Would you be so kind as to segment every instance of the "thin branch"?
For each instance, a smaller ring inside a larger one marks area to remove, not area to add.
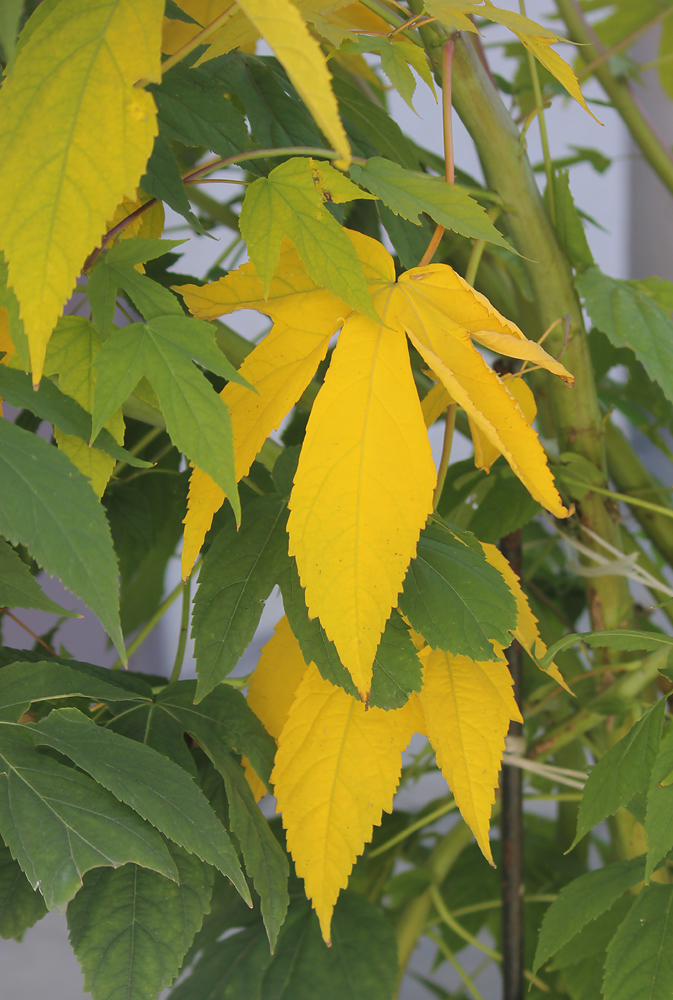
[[[442,111],[445,169],[445,179],[447,183],[454,184],[455,177],[453,143],[451,78],[454,47],[454,42],[451,38],[443,47],[442,66]],[[418,266],[425,266],[430,263],[445,231],[443,226],[437,225],[432,238]]]
[[[38,635],[12,613],[7,607],[0,608],[0,613],[5,614],[28,633],[52,655],[56,657],[57,655],[55,651]]]
[[[161,68],[162,76],[195,49],[202,44],[215,32],[220,28],[240,10],[234,2],[231,7],[221,14],[188,41],[171,56],[162,63]],[[141,88],[154,81],[147,79],[141,79],[134,84],[135,88]]]

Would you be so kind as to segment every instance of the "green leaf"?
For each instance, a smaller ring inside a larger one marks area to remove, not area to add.
[[[673,886],[656,884],[645,887],[638,896],[631,910],[608,947],[603,990],[606,1000],[668,1000],[673,992]]]
[[[585,925],[594,920],[611,907],[616,900],[643,879],[645,866],[645,856],[618,862],[582,875],[564,887],[546,912],[542,923],[532,971],[537,971],[546,961],[572,939]]]
[[[223,158],[242,151],[249,139],[244,117],[224,95],[210,74],[196,67],[188,68],[179,63],[162,76],[161,85],[152,85],[148,88],[152,93],[156,101],[161,132],[168,139],[177,141],[191,147],[204,147]]]
[[[541,667],[546,670],[553,661],[556,654],[579,642],[584,642],[593,647],[605,647],[619,650],[642,651],[655,651],[673,648],[673,638],[663,633],[630,629],[607,629],[601,631],[581,633],[571,633],[563,637],[551,646],[540,662]]]
[[[586,236],[583,224],[575,205],[569,182],[569,170],[561,170],[553,174],[552,180],[554,196],[554,212],[556,231],[561,245],[569,261],[573,267],[594,267],[594,260]],[[550,202],[549,191],[546,189],[544,198],[546,205],[550,209]]]
[[[7,939],[13,938],[20,940],[25,932],[46,914],[47,910],[42,895],[32,888],[17,862],[13,859],[8,848],[0,842],[0,937]]]
[[[65,586],[83,600],[98,617],[121,655],[126,657],[119,620],[117,567],[108,524],[88,481],[63,454],[42,439],[23,430],[6,420],[0,420],[0,477],[3,487],[0,497],[0,533],[13,544],[22,543],[49,575],[58,575]]]
[[[7,542],[0,538],[0,607],[35,609],[54,613],[68,617],[79,617],[78,613],[65,610],[44,593],[27,566]]]
[[[247,505],[240,530],[231,522],[221,529],[207,555],[200,573],[198,590],[195,598],[192,630],[198,674],[197,700],[201,700],[230,673],[254,636],[264,605],[287,560],[287,502],[277,497],[262,497]]]
[[[673,786],[670,782],[670,776],[673,769],[673,739],[670,733],[662,742],[661,747],[652,768],[647,797],[647,811],[645,825],[648,841],[647,867],[645,876],[648,880],[654,868],[664,856],[673,846]]]
[[[279,940],[277,951],[264,977],[262,989],[262,1000],[313,1000],[316,996],[324,1000],[390,1000],[394,993],[398,971],[397,948],[392,926],[382,913],[362,895],[347,891],[341,893],[334,911],[331,948],[327,948],[321,936],[317,919],[307,903],[297,904],[295,919],[287,921]]]
[[[92,440],[92,423],[90,415],[76,400],[65,394],[48,378],[43,378],[37,391],[33,390],[31,376],[24,372],[0,364],[0,397],[16,408],[26,408],[37,416],[49,421],[66,434],[71,434],[88,443]],[[96,447],[117,459],[137,468],[149,468],[151,464],[137,458],[118,443],[106,428],[102,427],[95,441]]]
[[[39,888],[48,908],[63,908],[80,889],[83,875],[90,869],[103,866],[117,867],[132,862],[159,872],[169,878],[177,878],[177,871],[160,834],[134,811],[86,775],[40,752],[35,745],[34,733],[26,726],[5,724],[0,727],[0,834],[34,888]]]
[[[311,277],[334,295],[374,321],[381,322],[372,304],[362,266],[351,241],[325,206],[320,189],[316,186],[311,159],[303,157],[294,157],[272,170],[267,178],[259,178],[249,186],[240,212],[240,229],[248,247],[249,254],[266,292],[278,265],[282,240],[287,236],[292,240]]]
[[[34,702],[58,700],[82,696],[95,701],[115,701],[127,703],[131,701],[148,701],[147,697],[141,694],[135,694],[127,689],[114,683],[116,672],[105,670],[109,677],[109,682],[65,664],[52,661],[41,661],[34,663],[18,662],[5,666],[0,672],[0,720],[13,722],[18,721]]]
[[[166,0],[165,9],[165,17],[170,19],[198,25],[200,27],[204,27],[202,25],[182,9],[175,0]]]
[[[382,156],[412,170],[418,167],[418,160],[413,145],[387,111],[367,98],[359,89],[339,77],[334,77],[332,84],[343,122],[354,149],[364,145],[370,149],[363,149],[364,155],[369,156],[372,146]]]
[[[5,261],[3,252],[0,250],[0,308],[6,307],[8,316],[8,326],[10,338],[21,360],[24,369],[30,368],[29,348],[22,321],[19,314],[19,304],[13,289],[7,285],[8,267]]]
[[[231,422],[227,407],[206,378],[192,363],[193,358],[211,370],[241,384],[246,384],[216,346],[213,327],[209,324],[183,315],[164,315],[150,320],[146,324],[134,323],[114,331],[103,344],[94,362],[97,375],[93,414],[94,434],[131,394],[144,375],[158,395],[169,435],[175,445],[195,464],[209,474],[224,491],[236,514],[240,517],[240,504],[234,467]]]
[[[470,533],[454,529],[433,518],[422,531],[416,556],[411,562],[400,598],[399,606],[417,632],[421,633],[431,647],[466,656],[478,661],[496,659],[491,639],[505,647],[511,643],[511,633],[516,627],[516,602],[502,577],[487,561],[479,544]]]
[[[501,537],[523,526],[540,512],[540,506],[530,495],[519,479],[504,461],[497,460],[489,474],[475,468],[471,458],[450,466],[437,510],[445,520],[459,527],[468,529],[482,541],[496,544]]]
[[[24,4],[22,0],[3,0],[0,10],[0,44],[8,70],[11,71],[13,65],[19,26]]]
[[[572,973],[572,978],[580,978],[583,974],[588,978],[587,973],[591,974],[591,966],[587,964],[587,960],[591,959],[598,975],[598,981],[595,995],[600,997],[607,947],[631,908],[635,897],[628,892],[613,903],[606,911],[588,923],[557,952],[547,969],[552,970],[562,969],[569,971],[571,967],[581,966]]]
[[[130,863],[114,871],[99,869],[86,876],[83,887],[68,907],[67,916],[71,944],[84,973],[84,990],[91,993],[94,1000],[156,1000],[163,987],[170,986],[179,973],[185,955],[209,908],[213,885],[213,870],[174,845],[168,845],[180,876],[178,884]]]
[[[102,338],[107,336],[114,319],[117,293],[120,286],[130,296],[141,314],[147,319],[162,315],[184,316],[184,312],[177,298],[166,288],[137,271],[134,265],[156,259],[184,241],[136,238],[121,241],[100,256],[89,277],[86,290],[96,327]]]
[[[245,899],[249,901],[249,893],[230,840],[202,794],[191,778],[179,767],[146,745],[130,740],[92,722],[76,709],[53,710],[47,718],[36,724],[27,724],[37,743],[49,746],[70,759],[174,842],[220,870],[231,880]]]
[[[146,172],[140,182],[141,189],[166,204],[179,214],[183,216],[194,230],[201,235],[208,235],[191,209],[177,161],[166,138],[160,132],[156,137],[152,153],[147,163]]]
[[[203,728],[199,744],[224,779],[228,806],[230,827],[240,843],[247,874],[253,879],[254,886],[261,899],[261,910],[272,951],[275,947],[278,935],[286,914],[289,903],[287,887],[289,868],[287,857],[271,831],[254,798],[241,766],[221,745],[217,739],[203,738]]]
[[[673,320],[649,295],[625,281],[611,278],[603,274],[596,268],[589,268],[576,277],[576,286],[594,325],[606,335],[614,346],[630,348],[644,367],[649,377],[660,385],[668,400],[673,401]]]
[[[420,226],[410,222],[394,213],[382,202],[378,202],[377,208],[380,220],[386,230],[396,252],[404,269],[408,270],[418,265],[431,241],[434,231],[434,227],[426,217],[422,216]]]
[[[170,994],[170,1000],[247,1000],[262,1000],[261,986],[264,973],[272,958],[269,952],[269,946],[262,923],[258,922],[251,927],[233,934],[211,946],[198,961],[188,977],[178,984]]]
[[[408,170],[393,162],[379,157],[368,159],[364,167],[353,165],[350,170],[352,178],[377,196],[396,214],[416,224],[421,225],[420,213],[426,213],[437,223],[466,237],[486,240],[499,246],[512,250],[509,244],[493,225],[483,208],[461,188],[447,183],[444,179],[419,172]]]
[[[661,699],[647,710],[642,717],[598,762],[589,774],[579,809],[576,835],[571,848],[595,826],[614,813],[622,806],[627,806],[640,790],[648,785],[661,740],[665,708],[665,699]],[[670,839],[673,846],[673,831]]]
[[[420,691],[422,684],[422,675],[421,664],[410,636],[408,627],[395,608],[387,622],[378,647],[374,661],[372,683],[369,701],[370,706],[388,710],[398,708],[405,704],[413,691]]]

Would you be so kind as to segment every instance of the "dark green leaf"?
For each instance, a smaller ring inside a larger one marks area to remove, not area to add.
[[[127,689],[114,683],[119,672],[99,669],[110,677],[108,681],[62,663],[42,661],[37,663],[18,662],[5,666],[0,673],[0,719],[12,722],[17,721],[33,702],[58,700],[80,696],[89,698],[93,701],[119,701],[148,700],[141,694],[135,695]]]
[[[415,631],[420,632],[431,647],[445,650],[455,655],[467,655],[478,662],[497,658],[491,640],[507,647],[511,641],[510,632],[516,628],[516,602],[503,578],[487,561],[479,544],[470,533],[454,529],[433,518],[422,531],[416,556],[411,562],[400,598],[400,609],[406,615]]]
[[[638,896],[631,910],[608,947],[603,990],[606,1000],[669,1000],[673,992],[673,885],[661,885],[656,883],[645,887]]]
[[[640,790],[648,785],[661,740],[665,708],[665,699],[661,699],[647,710],[641,719],[603,756],[590,773],[579,809],[577,831],[572,847],[593,828],[618,810],[620,806],[626,806]],[[670,839],[673,846],[673,831]]]
[[[182,9],[175,0],[166,0],[165,7],[165,16],[170,19],[198,25],[200,27],[204,27],[202,25]]]
[[[576,278],[576,286],[594,325],[606,334],[614,346],[631,348],[651,379],[659,383],[667,398],[673,402],[673,322],[670,316],[647,294],[625,281],[611,278],[603,274],[596,268],[589,268]]]
[[[422,684],[421,664],[410,636],[408,627],[395,608],[387,622],[375,655],[371,690],[369,702],[370,706],[387,710],[399,708],[406,703],[412,691],[420,691]]]
[[[535,971],[578,933],[587,924],[609,909],[617,899],[643,879],[645,867],[645,857],[641,856],[636,858],[618,862],[582,875],[563,888],[546,913],[542,925],[533,967]]]
[[[88,443],[91,441],[92,424],[90,414],[74,399],[61,392],[57,386],[48,378],[43,378],[37,391],[33,389],[31,376],[27,373],[0,365],[0,397],[6,400],[9,404],[18,408],[24,407],[37,416],[49,421],[56,426],[64,433],[73,435]],[[96,447],[117,459],[137,468],[149,468],[150,464],[135,457],[115,440],[111,433],[103,426],[95,440]]]
[[[581,633],[570,633],[552,645],[540,662],[543,669],[547,669],[552,662],[556,654],[579,642],[584,642],[593,647],[605,647],[619,650],[642,651],[655,651],[673,648],[673,637],[660,632],[648,631],[648,632],[631,629],[607,629],[601,631]]]
[[[36,609],[54,613],[68,617],[78,617],[78,613],[68,611],[64,609],[45,594],[30,571],[28,567],[10,545],[0,538],[0,607]]]
[[[398,255],[403,268],[407,270],[417,266],[422,258],[433,236],[434,228],[430,222],[423,216],[420,225],[415,224],[395,214],[381,201],[376,205],[381,222],[385,228]]]
[[[505,462],[498,460],[489,473],[475,469],[473,460],[469,459],[450,466],[438,507],[438,513],[447,521],[470,531],[482,541],[495,544],[502,536],[523,526],[540,512],[540,506],[530,495],[519,479]]]
[[[204,147],[224,158],[242,151],[248,139],[248,132],[242,115],[222,93],[221,89],[208,73],[198,68],[189,68],[179,63],[162,76],[161,85],[153,85],[149,87],[156,101],[160,128],[163,135],[170,140],[176,140],[188,146]]]
[[[199,586],[194,603],[192,634],[195,640],[198,677],[197,699],[201,700],[231,672],[253,637],[263,609],[263,603],[271,592],[287,561],[286,501],[274,496],[260,498],[247,505],[240,530],[231,523],[222,528],[206,557],[199,577]]]
[[[241,766],[221,745],[217,739],[203,739],[203,729],[199,744],[223,777],[226,790],[230,828],[240,843],[247,874],[253,879],[254,886],[261,899],[261,910],[272,951],[275,947],[277,938],[286,914],[289,902],[287,887],[289,868],[287,857],[272,833],[253,796]]]
[[[185,955],[209,908],[213,884],[213,870],[174,845],[169,845],[179,876],[179,884],[130,863],[114,871],[100,869],[88,874],[80,891],[68,907],[67,916],[71,943],[84,973],[84,988],[95,1000],[155,1000],[163,987],[170,986],[179,972]]]
[[[276,492],[283,497],[289,497],[292,489],[301,449],[300,445],[292,445],[294,446],[285,447],[274,463],[273,470],[273,482]]]
[[[131,809],[86,775],[74,768],[65,766],[36,749],[34,735],[27,726],[3,724],[0,728],[0,834],[32,885],[42,893],[48,908],[63,908],[80,888],[83,875],[90,869],[103,866],[117,867],[132,862],[159,872],[169,878],[177,878],[177,872],[160,833]]]
[[[36,725],[28,724],[36,743],[49,746],[70,759],[174,842],[220,870],[232,880],[245,899],[250,897],[229,838],[202,794],[193,781],[183,770],[151,748],[96,725],[75,709],[53,710],[48,717]]]
[[[63,454],[42,439],[19,428],[6,420],[0,420],[0,480],[3,488],[0,498],[0,533],[14,544],[21,543],[49,574],[59,576],[65,586],[83,600],[99,618],[120,653],[125,656],[122,634],[119,621],[117,567],[108,524],[88,481]]]
[[[603,913],[588,923],[558,951],[548,967],[553,970],[564,969],[592,959],[598,967],[599,981],[596,996],[600,994],[607,947],[632,906],[635,897],[628,892],[619,898]]]
[[[365,96],[362,91],[336,76],[332,84],[344,125],[349,136],[357,144],[359,140],[364,140],[369,149],[363,153],[369,157],[372,146],[382,156],[399,164],[403,167],[413,170],[418,167],[418,160],[413,145],[386,111]]]
[[[648,844],[646,879],[648,879],[655,866],[673,846],[673,786],[670,782],[670,776],[673,771],[673,737],[670,733],[663,741],[653,766],[647,796],[647,813],[645,822]]]
[[[353,165],[350,172],[353,179],[377,196],[396,214],[420,226],[420,213],[426,213],[438,224],[469,238],[482,239],[511,250],[510,245],[493,225],[483,208],[458,186],[449,184],[443,178],[405,169],[397,163],[378,157],[368,160],[364,167]]]
[[[211,947],[200,959],[189,976],[171,992],[170,1000],[248,1000],[262,1000],[261,989],[262,977],[272,958],[269,952],[269,946],[262,923],[258,922],[253,926],[230,936]]]
[[[47,913],[43,897],[38,891],[33,889],[18,864],[12,857],[8,848],[0,842],[0,937],[6,939],[13,938],[20,940],[26,930],[32,926]]]
[[[164,203],[184,217],[197,233],[207,235],[200,222],[191,209],[177,161],[165,137],[160,132],[156,137],[152,153],[146,167],[146,172],[140,182],[140,188]]]
[[[574,202],[569,183],[569,174],[567,170],[561,170],[553,175],[554,209],[554,215],[557,233],[561,246],[573,267],[591,267],[595,264],[586,237],[583,224]],[[548,208],[550,208],[550,199],[548,189],[544,197]]]
[[[210,324],[183,315],[152,318],[147,324],[135,323],[115,330],[102,346],[94,362],[97,375],[93,412],[94,434],[130,395],[142,377],[146,376],[157,394],[171,439],[177,448],[213,478],[224,491],[238,517],[240,509],[234,469],[231,421],[227,407],[206,378],[193,364],[192,359],[199,361],[216,372],[241,383],[241,378],[215,345],[214,330]]]

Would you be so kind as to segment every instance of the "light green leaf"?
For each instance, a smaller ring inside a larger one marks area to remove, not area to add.
[[[588,243],[582,221],[575,205],[569,182],[569,170],[561,170],[554,173],[552,180],[554,196],[554,214],[557,233],[560,243],[569,261],[573,267],[592,267],[595,263]],[[547,189],[544,196],[545,202],[550,209],[549,190]]]
[[[673,885],[662,885],[654,883],[644,888],[638,896],[632,908],[608,947],[603,988],[605,1000],[669,1000],[673,992]]]
[[[581,633],[571,633],[563,637],[551,646],[540,662],[541,668],[547,670],[558,653],[579,642],[584,642],[593,647],[605,647],[619,650],[642,651],[653,651],[673,648],[673,637],[660,633],[630,629],[608,629],[600,631]]]
[[[84,988],[96,1000],[155,1000],[163,987],[169,987],[179,973],[184,957],[210,906],[213,884],[213,870],[175,845],[168,845],[180,876],[178,884],[130,863],[114,871],[99,869],[88,874],[80,891],[68,907],[67,916],[71,944],[84,972]]]
[[[14,60],[19,24],[24,5],[23,0],[4,0],[0,6],[0,45],[8,71],[11,72]]]
[[[224,491],[236,514],[240,518],[240,504],[234,467],[231,422],[228,409],[205,376],[193,365],[193,359],[229,379],[247,385],[215,345],[214,329],[210,324],[182,315],[163,315],[144,324],[136,323],[115,330],[104,343],[94,362],[97,374],[93,418],[94,436],[110,416],[131,394],[143,376],[147,378],[159,398],[167,429],[174,444],[197,466],[207,472]]]
[[[272,951],[275,947],[278,934],[285,918],[289,902],[287,887],[289,868],[287,856],[271,831],[254,798],[241,766],[221,745],[214,732],[212,739],[201,726],[199,744],[224,779],[228,806],[230,827],[240,843],[247,874],[253,879],[254,886],[261,899],[261,910]]]
[[[590,872],[575,879],[563,888],[544,916],[541,928],[533,966],[534,972],[574,937],[581,929],[610,908],[617,899],[643,879],[645,866],[644,855],[636,858],[618,862]]]
[[[670,776],[673,769],[673,738],[670,733],[662,742],[661,747],[652,768],[647,797],[647,812],[645,822],[648,844],[646,879],[648,879],[655,866],[673,846],[673,786],[670,782]]]
[[[363,270],[352,243],[325,206],[320,190],[316,185],[310,159],[294,157],[272,170],[267,178],[259,178],[249,186],[241,209],[240,230],[248,246],[250,257],[267,293],[278,265],[282,240],[287,236],[292,240],[311,277],[334,295],[373,320],[380,322],[371,302]]]
[[[45,441],[5,420],[0,420],[0,480],[3,486],[0,496],[0,532],[13,544],[22,543],[49,574],[59,576],[64,585],[82,599],[99,618],[121,655],[126,656],[119,621],[117,567],[108,524],[88,482],[68,459]]]
[[[595,826],[614,813],[622,806],[626,806],[648,784],[660,743],[665,709],[665,699],[661,699],[647,710],[641,719],[598,762],[589,775],[579,809],[576,835],[571,848]],[[673,832],[670,839],[673,845]]]
[[[447,183],[444,179],[426,174],[405,169],[398,164],[380,157],[374,157],[366,161],[365,166],[353,165],[350,170],[353,179],[375,194],[395,213],[417,225],[421,224],[420,213],[426,213],[437,223],[466,237],[482,239],[511,250],[511,246],[492,224],[484,209],[461,188]]]
[[[199,577],[199,585],[195,600],[192,626],[198,675],[197,700],[201,700],[230,673],[254,636],[264,605],[287,561],[287,502],[277,497],[261,497],[247,505],[240,530],[231,522],[221,529],[207,555]]]
[[[53,710],[48,717],[35,725],[27,724],[36,743],[49,746],[71,759],[74,763],[151,823],[168,838],[217,868],[231,880],[245,899],[249,900],[249,893],[229,838],[202,794],[191,778],[179,767],[147,746],[121,736],[92,722],[76,709]]]
[[[589,268],[576,277],[575,284],[594,325],[606,335],[614,346],[630,348],[644,367],[651,380],[658,382],[669,401],[673,401],[673,319],[648,294],[626,281],[611,278],[603,274],[596,268]]]
[[[12,857],[8,848],[0,841],[0,937],[7,939],[13,938],[20,940],[25,932],[47,913],[43,897],[38,891],[33,889],[18,864]]]
[[[177,870],[158,831],[112,794],[77,769],[65,766],[37,749],[33,733],[26,726],[5,724],[0,727],[0,834],[34,888],[39,888],[48,908],[63,908],[80,889],[83,875],[92,868],[107,866],[117,867],[132,862],[159,872],[169,878],[177,878]]]
[[[478,662],[497,658],[490,640],[506,647],[511,643],[511,633],[516,627],[516,602],[503,578],[487,561],[480,546],[472,534],[448,527],[435,518],[429,521],[421,533],[416,556],[411,562],[399,603],[400,610],[405,614],[415,631],[419,632],[433,649],[440,648],[453,654],[467,655]]]
[[[31,608],[54,613],[68,617],[79,617],[77,613],[65,610],[44,593],[27,566],[9,544],[0,538],[0,607],[19,608]]]

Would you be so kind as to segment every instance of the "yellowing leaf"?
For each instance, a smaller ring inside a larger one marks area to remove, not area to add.
[[[313,406],[291,494],[288,527],[291,555],[295,555],[311,618],[317,615],[363,698],[369,693],[374,656],[386,621],[400,591],[421,530],[432,507],[432,496],[436,475],[418,396],[413,380],[405,334],[353,313],[344,325],[323,385]],[[373,301],[387,323],[390,292],[381,292]]]
[[[262,649],[257,665],[250,679],[247,696],[248,705],[260,720],[269,734],[278,740],[286,721],[298,687],[308,668],[296,639],[285,616],[275,626],[274,634]],[[247,760],[243,758],[246,776],[257,799],[267,790]]]
[[[422,410],[425,423],[427,428],[431,427],[453,401],[442,382],[437,382],[429,391],[423,399],[422,404]]]
[[[539,636],[539,632],[537,627],[538,621],[533,614],[518,577],[511,567],[508,561],[496,546],[486,543],[481,543],[486,557],[490,564],[500,572],[517,602],[517,627],[513,636],[528,653],[537,665],[547,651],[546,645]],[[572,693],[563,678],[557,666],[552,663],[546,671],[552,678],[568,692]]]
[[[389,711],[366,707],[321,677],[317,668],[311,664],[300,683],[286,723],[281,733],[272,777],[290,852],[320,921],[323,937],[329,942],[332,910],[341,889],[345,887],[354,862],[372,836],[373,827],[380,824],[383,810],[390,811],[401,771],[401,756],[419,722],[417,703],[413,698],[402,708]]]
[[[520,378],[508,378],[503,380],[506,389],[516,401],[528,425],[531,427],[537,413],[537,408],[533,394],[528,385]],[[501,453],[481,431],[473,419],[469,418],[470,427],[474,448],[475,467],[489,472],[493,463]]]
[[[264,299],[262,285],[252,265],[247,264],[218,281],[203,287],[178,286],[190,311],[198,318],[212,319],[238,308],[258,309],[275,320],[274,327],[243,362],[239,372],[255,387],[256,393],[229,382],[221,394],[229,409],[232,423],[236,475],[238,479],[246,474],[270,432],[277,427],[308,385],[327,350],[330,338],[348,311],[348,307],[315,284],[306,273],[295,249],[286,241],[281,252],[280,266],[270,285],[268,300]],[[224,492],[201,470],[195,468],[191,479],[182,558],[183,576],[188,575],[216,512],[224,501]]]
[[[106,222],[124,196],[132,198],[149,157],[157,129],[155,104],[150,94],[133,86],[139,79],[160,80],[160,31],[164,5],[162,0],[101,0],[92,6],[89,0],[61,0],[43,19],[18,54],[12,74],[0,91],[0,246],[8,263],[8,282],[16,294],[29,343],[34,383],[39,382],[48,341],[59,315],[74,286],[84,260],[104,234]]]
[[[8,310],[6,306],[0,306],[0,352],[4,352],[5,356],[3,362],[8,361],[16,349],[11,339],[9,328],[9,323]]]
[[[561,84],[574,99],[597,121],[596,116],[589,109],[582,94],[576,75],[570,66],[551,46],[556,39],[534,34],[526,34],[515,30],[515,33],[522,43]]]
[[[425,718],[425,731],[436,754],[437,762],[454,796],[463,818],[472,831],[485,857],[493,864],[488,834],[491,812],[510,720],[522,721],[513,693],[511,676],[506,662],[497,660],[480,663],[427,647],[418,654],[424,665],[424,684],[419,696]]]

